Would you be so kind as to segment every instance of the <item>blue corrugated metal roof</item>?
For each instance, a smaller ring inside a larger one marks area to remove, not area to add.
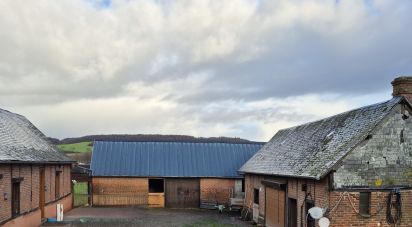
[[[197,143],[175,142],[123,142],[95,141],[93,147],[93,151],[91,164],[92,176],[137,176],[160,177],[239,177],[238,169],[260,149],[264,145],[260,144],[240,144],[218,143]]]

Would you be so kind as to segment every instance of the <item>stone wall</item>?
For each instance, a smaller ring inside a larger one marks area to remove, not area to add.
[[[334,174],[334,188],[360,187],[375,187],[377,188],[391,186],[408,186],[412,185],[412,119],[409,115],[412,111],[402,105],[398,105],[388,117],[379,125],[375,129],[362,144],[359,144],[343,161],[341,165]]]

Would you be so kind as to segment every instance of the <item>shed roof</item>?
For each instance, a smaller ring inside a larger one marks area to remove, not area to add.
[[[72,162],[70,159],[58,151],[56,147],[48,142],[47,138],[30,122],[23,116],[1,109],[0,110],[0,162],[37,162],[41,163],[58,162]]]
[[[248,144],[210,143],[163,142],[119,142],[98,141],[94,142],[91,164],[92,176],[135,176],[158,177],[212,177],[233,178],[240,177],[237,171],[240,167],[262,147],[262,143]]]
[[[278,131],[272,139],[257,153],[247,162],[241,167],[240,172],[282,176],[298,177],[315,179],[319,179],[328,173],[336,163],[340,160],[358,144],[365,139],[368,135],[392,110],[396,105],[406,99],[399,97],[395,97],[388,101],[356,109],[317,121]]]

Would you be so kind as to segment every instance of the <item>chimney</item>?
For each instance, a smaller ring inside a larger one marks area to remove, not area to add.
[[[391,83],[393,87],[393,91],[392,95],[395,96],[403,96],[412,101],[412,77],[400,76],[402,77],[395,78]]]

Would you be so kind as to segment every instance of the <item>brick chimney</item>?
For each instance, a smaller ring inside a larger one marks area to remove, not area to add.
[[[395,78],[391,83],[393,87],[393,91],[392,95],[395,96],[403,96],[407,98],[408,100],[412,101],[412,77],[400,76],[402,77]]]

